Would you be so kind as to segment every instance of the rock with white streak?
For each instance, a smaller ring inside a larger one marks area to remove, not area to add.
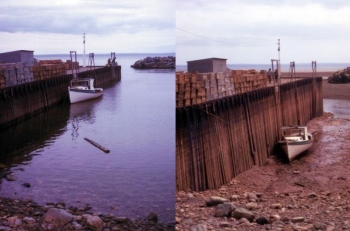
[[[213,197],[209,197],[211,198],[206,202],[207,206],[215,206],[219,204],[223,204],[225,202],[229,202],[229,200],[221,197],[215,196],[211,196]]]
[[[255,216],[253,213],[248,210],[244,208],[237,208],[233,211],[232,216],[233,217],[237,219],[245,218],[251,222],[254,220]]]

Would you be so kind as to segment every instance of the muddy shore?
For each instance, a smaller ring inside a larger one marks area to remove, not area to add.
[[[310,150],[290,163],[283,161],[281,157],[282,153],[276,153],[270,158],[265,166],[255,167],[237,176],[229,183],[216,190],[211,190],[200,192],[177,192],[176,203],[176,230],[204,231],[209,230],[279,230],[283,231],[310,230],[350,230],[350,170],[349,166],[350,160],[350,120],[337,118],[330,113],[325,112],[323,116],[312,119],[307,125],[310,132],[317,132],[316,141]],[[350,99],[350,84],[330,84],[324,79],[323,84],[324,99]],[[224,200],[226,204],[221,204]]]

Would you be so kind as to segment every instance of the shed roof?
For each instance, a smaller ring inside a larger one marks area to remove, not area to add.
[[[6,53],[19,52],[17,51],[24,52],[33,52],[35,51],[27,50],[16,50],[14,51],[3,52],[1,53],[0,54]]]
[[[228,59],[220,58],[212,57],[214,58],[209,58],[205,59],[195,60],[187,61],[187,63],[190,62],[198,61],[211,60],[226,60]]]

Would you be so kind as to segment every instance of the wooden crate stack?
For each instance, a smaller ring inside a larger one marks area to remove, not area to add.
[[[26,65],[19,62],[17,63],[4,63],[0,64],[0,87],[3,88],[9,86],[15,85],[31,81],[33,77],[29,69]]]
[[[199,104],[211,100],[227,96],[234,94],[234,86],[230,81],[229,72],[211,73],[192,73],[176,72],[176,106],[181,107],[190,105]]]
[[[8,70],[10,69],[14,69],[14,67],[12,68],[11,67],[16,64],[0,64],[0,88],[2,88],[6,87],[6,79],[8,76],[9,72]]]
[[[267,75],[265,70],[259,71],[253,70],[229,70],[225,72],[213,73],[200,73],[176,72],[176,107],[180,107],[203,103],[204,102],[220,98],[232,95],[236,93],[242,93],[260,88],[266,87],[267,83]]]
[[[31,67],[31,71],[33,72],[34,76],[34,80],[40,80],[52,78],[64,75],[66,74],[66,65],[60,60],[40,60],[36,66]]]
[[[230,81],[234,84],[236,93],[242,93],[265,87],[266,87],[268,81],[266,71],[262,70],[259,72],[255,70],[231,70]]]

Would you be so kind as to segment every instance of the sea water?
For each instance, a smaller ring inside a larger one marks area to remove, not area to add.
[[[9,181],[0,178],[0,197],[31,199],[41,204],[49,202],[65,202],[67,206],[85,207],[88,203],[94,212],[111,213],[115,215],[133,218],[144,218],[151,212],[156,212],[162,222],[173,222],[175,215],[175,95],[174,87],[175,70],[136,70],[130,67],[135,61],[150,56],[175,56],[171,54],[116,54],[116,60],[121,67],[122,80],[104,88],[104,93],[101,98],[71,105],[67,104],[58,106],[9,128],[0,130],[1,143],[0,172],[17,175],[18,181]],[[69,55],[39,55],[34,57],[41,60],[54,59],[69,60]],[[105,65],[110,54],[95,55],[95,65]],[[85,136],[110,150],[107,154],[84,140]],[[30,189],[21,185],[29,182]]]

